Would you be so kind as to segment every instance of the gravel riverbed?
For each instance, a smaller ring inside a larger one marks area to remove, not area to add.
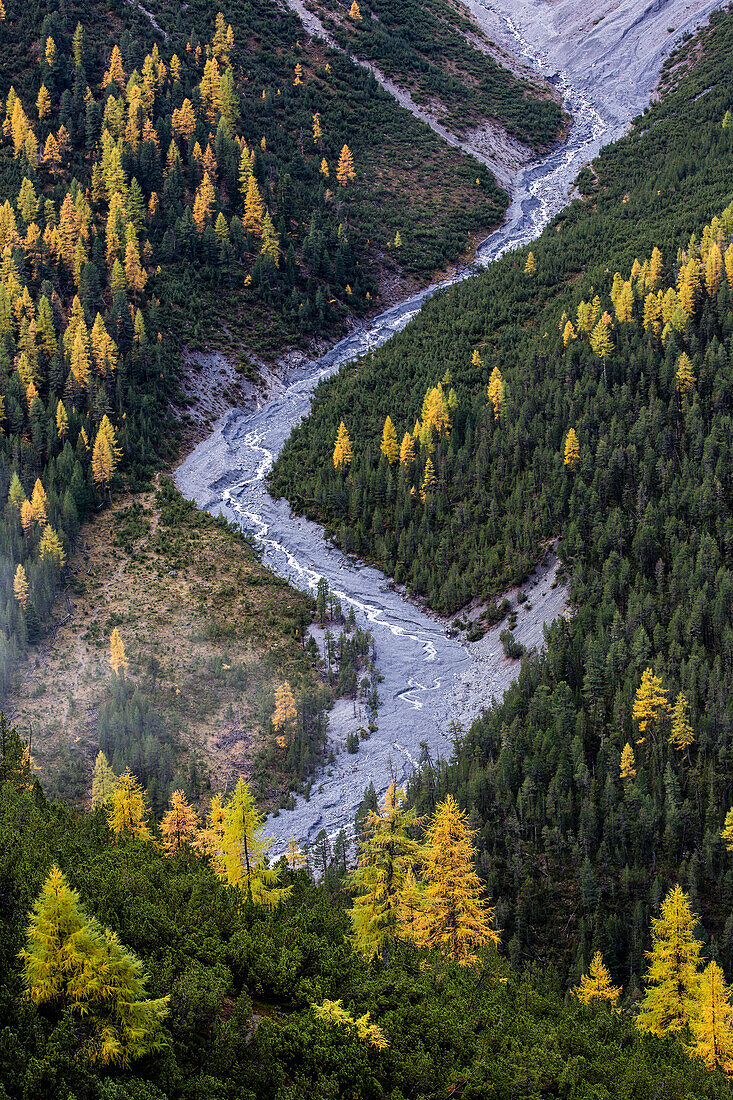
[[[197,446],[175,473],[179,489],[200,506],[240,524],[259,541],[266,565],[298,586],[312,588],[323,575],[346,608],[353,605],[358,622],[373,632],[381,674],[379,728],[354,756],[343,752],[315,780],[309,802],[298,798],[296,808],[267,821],[275,855],[282,851],[290,835],[310,845],[322,827],[332,836],[342,827],[349,830],[366,785],[372,780],[379,793],[385,789],[392,774],[403,780],[414,766],[424,741],[434,755],[449,755],[452,748],[451,722],[466,726],[508,687],[519,671],[519,662],[505,660],[496,628],[472,647],[451,636],[442,623],[393,590],[379,571],[344,556],[324,539],[320,527],[292,514],[286,501],[272,500],[263,480],[293,427],[307,415],[314,386],[349,360],[383,343],[412,320],[431,293],[471,275],[475,265],[393,307],[316,360],[291,373],[282,390],[253,411],[230,411],[218,420],[210,437]],[[649,101],[663,57],[684,31],[693,29],[721,2],[706,0],[592,0],[583,4],[569,0],[465,0],[479,23],[494,39],[556,84],[574,121],[567,141],[540,161],[519,171],[512,188],[513,200],[506,223],[478,248],[476,265],[484,265],[535,238],[566,202],[575,177],[604,144],[618,137]],[[552,557],[527,588],[531,610],[519,609],[516,637],[527,646],[541,646],[544,624],[567,612],[567,586],[556,582],[557,563]],[[335,709],[331,736],[338,742],[351,727],[348,706]]]

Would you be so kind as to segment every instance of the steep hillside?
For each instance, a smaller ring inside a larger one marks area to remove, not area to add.
[[[11,2],[0,25],[2,136],[0,144],[0,244],[4,251],[1,281],[0,477],[2,558],[0,565],[0,691],[7,696],[18,662],[48,629],[68,558],[78,548],[80,526],[122,489],[147,490],[151,475],[177,452],[196,387],[180,386],[183,347],[197,348],[216,325],[218,350],[228,355],[230,371],[256,378],[256,356],[276,357],[293,345],[310,346],[373,309],[382,289],[422,280],[463,255],[503,215],[508,199],[487,170],[443,143],[399,108],[369,75],[339,52],[307,40],[297,19],[271,1],[236,4],[219,15],[200,2],[185,7],[161,4],[152,11],[121,1],[49,7]]]
[[[556,140],[562,125],[562,111],[550,86],[518,77],[496,59],[502,56],[496,46],[481,32],[464,7],[438,0],[423,4],[382,0],[370,4],[365,2],[348,12],[337,0],[310,5],[324,15],[324,23],[341,47],[377,66],[380,71],[409,91],[417,102],[428,107],[456,134],[462,135],[488,119],[494,120],[510,135],[538,151]]]
[[[342,543],[374,559],[439,609],[451,613],[473,596],[490,597],[512,580],[520,582],[548,539],[560,534],[559,552],[571,575],[575,618],[550,631],[546,658],[528,660],[517,688],[469,734],[452,764],[439,770],[438,789],[456,790],[482,832],[484,872],[501,905],[515,958],[549,954],[575,975],[599,946],[621,973],[640,973],[647,918],[677,876],[701,908],[720,958],[731,968],[730,861],[719,836],[733,794],[728,775],[731,721],[730,403],[731,269],[732,67],[733,17],[727,12],[674,56],[666,70],[668,92],[635,125],[629,137],[605,151],[579,179],[580,196],[528,252],[507,257],[481,276],[432,302],[413,325],[379,352],[322,386],[312,416],[293,437],[274,472],[273,486],[327,521]],[[658,676],[662,693],[649,723],[633,714],[646,669]],[[399,446],[410,432],[406,461],[388,460],[380,451],[388,414]],[[333,468],[334,439],[342,419],[352,435],[353,461]],[[672,734],[688,707],[694,745],[678,749]],[[435,776],[424,776],[413,792],[421,805],[430,805]],[[485,622],[501,616],[489,603]]]

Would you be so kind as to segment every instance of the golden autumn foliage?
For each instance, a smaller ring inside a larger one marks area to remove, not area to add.
[[[701,1059],[709,1070],[720,1069],[729,1077],[733,1077],[733,1008],[731,987],[727,984],[722,970],[716,962],[711,961],[699,977],[690,1008],[688,1022],[693,1041],[686,1048],[690,1055]]]
[[[400,449],[400,462],[403,467],[408,465],[415,460],[415,451],[414,442],[411,434],[406,431]]]
[[[343,471],[349,466],[353,458],[353,452],[351,442],[348,431],[342,420],[338,429],[333,452],[333,464],[335,469]]]
[[[118,627],[115,626],[110,637],[110,650],[109,663],[116,675],[124,677],[124,673],[128,663],[125,653],[124,645]]]
[[[484,898],[483,886],[474,866],[473,832],[468,825],[467,814],[459,808],[452,796],[448,795],[437,807],[426,833],[423,858],[424,904],[414,923],[413,936],[419,946],[437,950],[461,965],[472,965],[477,961],[476,950],[489,943],[497,945],[501,937],[493,926],[494,910]]]
[[[668,698],[660,677],[654,674],[652,668],[648,668],[643,672],[640,685],[636,693],[632,711],[632,716],[638,723],[640,731],[645,732],[649,726],[657,724],[665,719],[669,712]]]
[[[381,1029],[377,1025],[370,1023],[370,1013],[368,1012],[361,1017],[355,1019],[343,1009],[341,1000],[334,1000],[325,999],[320,1005],[312,1004],[311,1007],[317,1019],[330,1026],[337,1027],[356,1034],[357,1038],[380,1050],[386,1048],[389,1044]]]
[[[258,236],[262,235],[264,207],[257,182],[254,176],[250,175],[248,182],[243,225],[246,230]]]
[[[607,1001],[616,1009],[622,990],[620,986],[613,986],[610,973],[604,962],[601,952],[596,952],[591,962],[588,974],[582,975],[580,983],[574,990],[580,1001],[584,1004],[589,1004],[594,1001]]]
[[[390,465],[394,464],[400,456],[400,449],[395,428],[390,417],[387,415],[384,425],[380,450]]]
[[[295,871],[306,866],[308,859],[293,836],[288,839],[286,854],[287,863],[291,870]]]
[[[22,607],[26,610],[29,593],[29,589],[25,570],[22,564],[18,564],[14,577],[13,586],[13,590],[15,598]]]
[[[525,274],[531,277],[535,275],[537,270],[536,260],[535,259],[534,254],[530,249],[524,268],[524,274]]]
[[[577,435],[574,428],[570,427],[566,436],[563,461],[564,465],[574,472],[579,464],[580,460],[579,444]]]
[[[279,237],[275,229],[271,218],[269,212],[265,212],[262,221],[262,234],[260,254],[266,256],[274,263],[275,267],[279,267],[280,251]]]
[[[50,524],[46,524],[43,530],[39,546],[39,556],[42,561],[50,561],[57,570],[61,570],[65,564],[66,556],[61,540],[55,530]]]
[[[161,1022],[167,1014],[167,997],[151,1000],[146,997],[146,981],[140,961],[123,946],[118,937],[85,913],[78,893],[69,887],[62,872],[53,865],[30,914],[25,947],[20,954],[23,965],[23,979],[28,997],[37,1005],[45,1005],[57,1012],[69,1011],[89,1062],[126,1066],[135,1059],[159,1050],[163,1045]]]
[[[278,887],[279,871],[266,865],[265,858],[270,843],[262,838],[262,817],[254,802],[251,791],[241,777],[224,808],[220,859],[214,861],[214,867],[230,886],[236,886],[255,903],[272,909],[289,895],[291,888]]]
[[[660,917],[652,920],[652,949],[646,954],[649,964],[646,977],[646,989],[637,1019],[638,1029],[659,1036],[672,1032],[683,1031],[690,1021],[691,1008],[697,986],[701,944],[694,935],[698,917],[692,913],[687,895],[677,884],[667,895],[662,903]]]
[[[145,793],[139,781],[128,768],[117,778],[108,810],[108,819],[110,828],[117,838],[123,835],[140,840],[150,840],[150,831],[147,824],[150,810]]]
[[[492,371],[487,389],[487,397],[493,406],[494,412],[494,420],[498,421],[503,408],[504,398],[504,387],[503,378],[498,366],[494,366]]]
[[[336,176],[338,181],[341,186],[345,186],[356,178],[356,174],[353,156],[348,146],[344,143],[339,157]]]
[[[285,682],[277,687],[275,694],[275,707],[272,717],[272,725],[276,732],[281,735],[278,739],[281,747],[285,747],[292,737],[294,733],[297,721],[297,710],[295,698],[289,683]]]
[[[680,692],[677,697],[672,712],[671,732],[669,738],[669,743],[681,751],[686,751],[695,742],[695,736],[689,718],[690,709],[688,700],[684,693]]]
[[[185,797],[183,791],[179,789],[172,793],[170,801],[170,807],[161,820],[160,829],[163,840],[163,845],[167,854],[171,855],[180,850],[183,846],[192,844],[197,837],[199,821],[196,811],[190,806]]]
[[[633,781],[636,776],[635,758],[632,746],[626,742],[621,754],[620,767],[620,777],[622,781],[627,782]]]
[[[678,361],[675,379],[676,387],[682,399],[689,398],[694,390],[696,380],[693,369],[692,363],[687,353],[683,352]]]

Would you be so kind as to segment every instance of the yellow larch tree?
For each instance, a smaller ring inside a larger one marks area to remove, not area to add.
[[[439,951],[461,965],[471,965],[477,961],[475,950],[488,943],[499,944],[500,936],[493,926],[494,910],[484,898],[482,883],[474,867],[473,831],[469,828],[467,815],[449,794],[437,807],[426,833],[422,877],[425,883],[424,906],[415,923],[414,933],[416,942],[420,946]]]
[[[646,979],[646,989],[636,1022],[639,1029],[657,1036],[683,1031],[690,1021],[692,1005],[698,982],[701,944],[695,937],[697,918],[691,911],[688,897],[677,884],[666,896],[661,907],[660,917],[652,920],[652,950],[646,953],[649,963]]]
[[[91,800],[92,807],[105,806],[110,802],[113,796],[116,780],[116,776],[109,764],[104,752],[100,751],[95,760],[92,779]]]
[[[109,65],[103,76],[102,83],[102,87],[105,88],[111,83],[115,83],[120,91],[124,91],[126,87],[126,80],[120,50],[116,43],[111,52]]]
[[[498,366],[494,366],[487,389],[487,394],[488,400],[492,403],[494,410],[494,420],[498,421],[503,408],[504,398],[504,387],[503,378]]]
[[[400,447],[398,442],[396,430],[390,417],[387,416],[384,424],[380,451],[390,465],[394,464],[398,459],[400,455]]]
[[[44,164],[48,167],[54,177],[61,162],[61,156],[57,140],[53,134],[49,134],[46,140],[43,151],[42,160]]]
[[[663,271],[663,255],[658,247],[654,246],[652,252],[647,275],[646,284],[646,288],[650,291],[656,290],[661,279]]]
[[[313,125],[313,141],[317,144],[322,137],[322,129],[320,119],[320,112],[315,112],[312,117]]]
[[[631,281],[624,281],[621,287],[615,303],[615,310],[616,320],[620,323],[629,323],[633,322],[634,318],[633,310],[634,306],[634,295]]]
[[[362,16],[358,5],[357,0],[352,0],[352,2],[349,13],[350,18],[355,21],[361,21],[363,17]]]
[[[264,211],[264,206],[257,181],[252,174],[248,181],[243,222],[244,229],[258,236],[262,235]]]
[[[116,780],[108,813],[108,819],[111,830],[118,837],[124,835],[143,840],[150,840],[150,831],[147,824],[150,810],[145,793],[138,779],[127,768]]]
[[[533,253],[530,249],[524,268],[524,274],[532,277],[536,274],[537,268],[536,261]]]
[[[116,468],[117,462],[110,446],[108,437],[99,430],[95,439],[92,457],[92,473],[95,484],[102,489],[109,491],[112,479]]]
[[[289,683],[285,682],[278,686],[275,692],[275,707],[272,717],[272,725],[278,735],[278,743],[282,749],[291,741],[295,731],[297,720],[297,712],[296,701]]]
[[[20,515],[21,525],[24,533],[29,534],[32,528],[33,522],[32,507],[29,501],[26,499],[21,502],[20,509]]]
[[[46,523],[48,503],[46,494],[40,481],[40,479],[36,479],[31,498],[31,507],[33,520],[41,525]]]
[[[692,363],[687,353],[683,352],[678,361],[675,379],[676,387],[682,400],[689,399],[694,391],[696,380],[693,369]]]
[[[581,976],[580,984],[573,990],[583,1004],[589,1004],[594,1001],[607,1001],[616,1009],[622,990],[621,986],[613,986],[610,973],[604,962],[602,954],[599,950],[594,955],[590,965],[589,973]]]
[[[565,442],[563,464],[573,472],[575,471],[580,461],[579,443],[575,429],[571,427],[568,431]]]
[[[50,524],[46,524],[43,530],[39,546],[39,555],[41,562],[50,561],[56,570],[62,570],[66,560],[66,555],[59,537],[57,533]]]
[[[205,62],[204,71],[199,88],[201,97],[205,105],[210,123],[215,123],[221,108],[221,77],[218,63],[215,57],[211,57]]]
[[[661,329],[663,305],[663,295],[661,290],[657,293],[649,292],[644,299],[643,320],[643,326],[645,331],[651,330],[654,335],[658,335]]]
[[[423,432],[428,438],[433,427],[440,438],[450,431],[452,419],[451,413],[441,382],[435,386],[428,389],[423,402],[422,411],[422,420],[421,443]]]
[[[403,467],[407,466],[415,460],[415,450],[413,438],[409,432],[405,432],[400,449],[400,462]]]
[[[68,434],[69,426],[68,416],[61,400],[59,400],[56,412],[56,421],[57,431],[60,439],[64,440]]]
[[[82,319],[76,328],[70,358],[71,374],[80,387],[88,386],[90,373],[89,340],[86,325]]]
[[[91,347],[95,368],[98,374],[103,377],[117,369],[118,363],[118,348],[108,333],[101,314],[97,313],[91,332]]]
[[[724,973],[717,963],[710,962],[698,980],[689,1013],[689,1025],[693,1042],[686,1048],[691,1056],[701,1058],[709,1070],[721,1069],[728,1077],[733,1077],[733,1004],[731,1000],[732,989],[725,981]]]
[[[163,839],[163,845],[167,854],[171,855],[180,850],[183,846],[192,844],[198,835],[199,821],[197,813],[188,803],[182,790],[173,791],[170,800],[170,807],[161,820],[160,828]]]
[[[39,120],[42,120],[50,114],[51,105],[50,96],[45,84],[41,84],[36,102]]]
[[[678,278],[678,290],[679,304],[684,315],[688,319],[694,317],[700,282],[698,262],[693,258],[691,258],[681,267]]]
[[[363,831],[357,868],[351,876],[350,885],[356,896],[349,914],[352,926],[352,941],[356,949],[368,960],[382,953],[388,958],[390,944],[399,935],[398,912],[400,898],[408,870],[421,854],[420,843],[410,834],[417,823],[415,810],[404,808],[405,794],[394,782],[389,787],[379,812],[370,811],[362,823]]]
[[[572,321],[568,319],[565,324],[563,332],[563,344],[566,349],[571,341],[576,339],[577,335],[574,327]]]
[[[427,457],[423,478],[420,491],[420,498],[423,504],[427,501],[427,494],[435,490],[437,483],[431,458]]]
[[[319,172],[321,176],[325,179],[329,179],[329,170],[327,160],[323,158],[320,165]]]
[[[95,440],[92,456],[92,474],[96,485],[108,490],[122,453],[117,443],[115,431],[106,413],[102,419]]]
[[[147,282],[147,275],[141,264],[138,246],[134,236],[131,236],[126,245],[124,270],[127,287],[132,294],[133,300],[136,303]],[[195,206],[194,208],[194,220],[195,218]]]
[[[189,99],[185,98],[180,107],[175,109],[172,113],[171,120],[172,130],[175,135],[182,138],[188,143],[195,130],[196,126],[196,117],[193,105]]]
[[[684,751],[688,750],[695,740],[695,736],[689,719],[690,709],[688,700],[684,693],[680,692],[677,697],[672,712],[671,730],[669,738],[669,743],[679,750]]]
[[[23,565],[19,563],[14,576],[13,587],[14,596],[17,601],[25,610],[27,606],[29,592],[29,588],[26,573]]]
[[[333,452],[333,464],[335,469],[345,471],[350,464],[353,458],[353,451],[351,441],[345,424],[342,420],[338,429]]]
[[[636,776],[635,758],[632,746],[627,742],[622,750],[620,762],[620,779],[625,782],[630,782],[634,780]]]
[[[197,190],[193,207],[193,218],[199,234],[202,234],[211,217],[215,203],[215,191],[209,174],[205,171],[201,182]]]
[[[340,185],[344,187],[356,178],[356,175],[353,156],[347,144],[342,147],[338,162],[336,176]]]
[[[707,291],[710,296],[717,294],[719,288],[723,270],[723,259],[720,248],[715,240],[711,246],[708,255],[705,268],[705,282]]]
[[[53,865],[30,914],[25,949],[19,954],[23,964],[23,979],[28,997],[35,1005],[48,1005],[56,1011],[69,1011],[76,1022],[74,1031],[82,1045],[84,1060],[125,1067],[134,1060],[160,1050],[164,1043],[161,1022],[167,1014],[167,997],[151,1000],[146,997],[146,980],[140,960],[123,946],[116,934],[85,914],[78,893],[70,888],[58,867]]]
[[[262,838],[262,817],[255,804],[250,789],[241,777],[224,809],[222,848],[223,877],[229,885],[239,887],[254,903],[273,908],[288,896],[291,889],[278,887],[279,871],[266,866],[265,857],[270,843]]]
[[[640,731],[646,732],[648,727],[657,725],[665,719],[669,712],[668,698],[661,679],[655,674],[650,667],[643,672],[640,685],[636,693],[632,710],[632,718],[638,722]]]
[[[301,63],[297,62],[294,69],[294,79],[293,84],[296,86],[302,85],[303,81],[302,79],[303,71]]]
[[[204,854],[208,855],[217,874],[223,877],[225,872],[223,856],[224,816],[225,818],[224,797],[221,793],[217,793],[212,799],[204,828],[199,831],[195,841],[196,848]]]
[[[479,368],[483,366],[483,361],[479,352],[476,347],[473,351],[471,359],[471,366]]]
[[[591,332],[589,338],[591,348],[598,358],[604,360],[611,354],[612,348],[610,333],[612,325],[612,320],[608,312],[604,313]]]
[[[119,632],[119,628],[115,625],[110,638],[110,650],[109,663],[115,674],[119,676],[123,677],[129,662],[126,658],[124,644]]]

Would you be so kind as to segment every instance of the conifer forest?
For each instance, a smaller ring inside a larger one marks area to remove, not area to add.
[[[641,3],[443,0],[192,0],[0,0],[0,1100],[733,1100],[733,4],[671,0],[662,13]],[[421,671],[400,673],[400,645],[418,649]]]

